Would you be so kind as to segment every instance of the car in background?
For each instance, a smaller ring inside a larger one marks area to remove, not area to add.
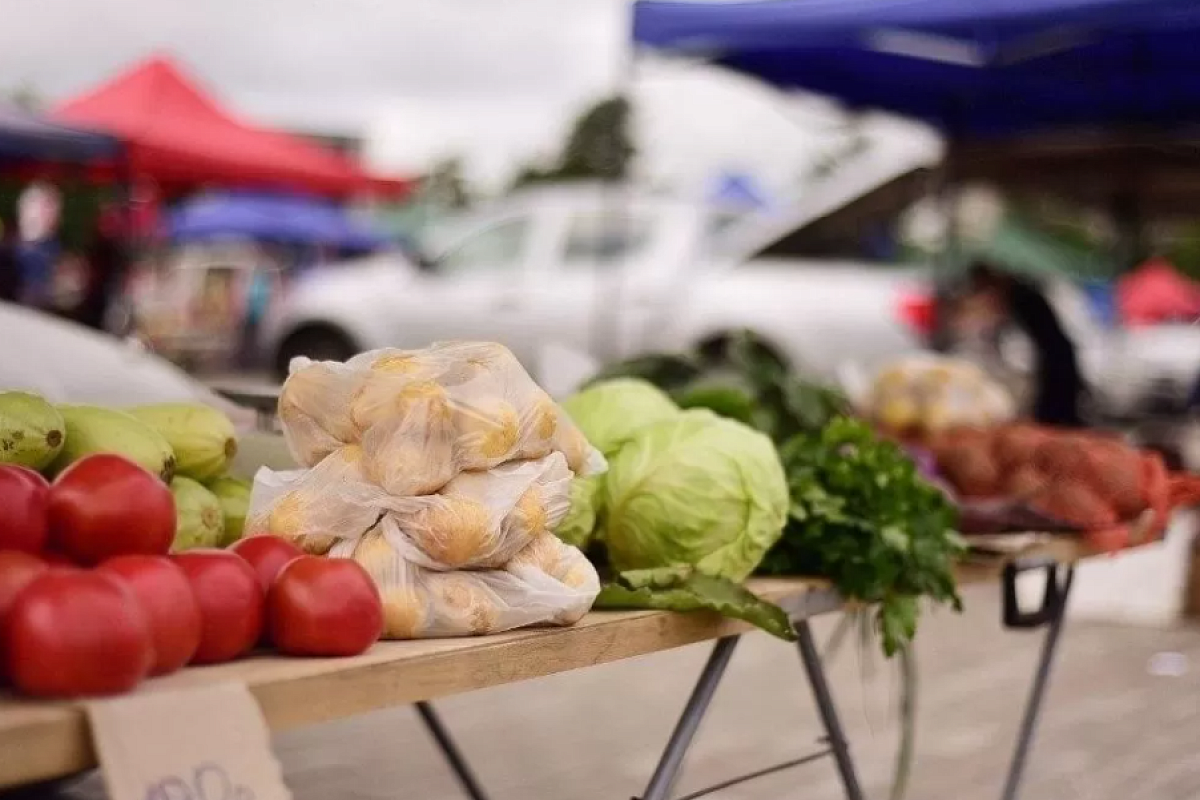
[[[268,322],[264,346],[281,378],[294,356],[341,360],[363,350],[386,346],[417,347],[441,339],[487,339],[505,343],[535,372],[544,347],[551,346],[585,353],[603,362],[649,352],[697,346],[716,354],[734,334],[749,328],[784,363],[829,378],[845,360],[854,360],[870,366],[920,346],[927,300],[921,271],[835,258],[775,258],[764,251],[772,241],[844,204],[856,191],[815,193],[785,218],[750,217],[719,207],[588,183],[529,190],[465,219],[432,238],[421,261],[388,255],[327,266],[293,287],[279,314]]]
[[[221,409],[241,428],[254,426],[254,413],[226,400],[167,361],[156,356],[135,340],[122,340],[50,315],[6,302],[0,302],[0,340],[7,344],[0,351],[0,391],[19,390],[35,392],[54,402],[104,405],[117,407],[158,402],[201,402]]]
[[[536,375],[548,346],[583,353],[601,363],[646,353],[698,347],[716,357],[733,334],[748,329],[777,360],[815,377],[845,381],[852,372],[860,380],[881,363],[931,344],[936,326],[936,268],[897,251],[897,218],[927,192],[932,160],[927,153],[907,154],[884,150],[868,154],[809,191],[786,212],[747,217],[706,205],[598,185],[555,186],[522,193],[446,228],[427,244],[424,259],[388,255],[328,266],[297,284],[266,328],[264,346],[280,379],[294,356],[341,360],[363,350],[387,346],[419,347],[440,339],[488,339],[507,344]],[[1080,362],[1100,419],[1120,421],[1165,398],[1178,405],[1200,372],[1200,326],[1114,327],[1097,318],[1085,292],[1068,279],[1049,279],[1046,291],[1080,349]],[[1010,335],[996,364],[1020,391],[1033,358],[1027,342]]]

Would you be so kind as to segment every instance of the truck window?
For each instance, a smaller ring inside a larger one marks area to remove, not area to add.
[[[648,247],[652,240],[655,221],[653,217],[633,211],[600,212],[575,214],[569,221],[564,246],[564,265],[568,268],[581,268],[612,265],[636,256]]]
[[[530,229],[530,221],[526,218],[518,218],[499,223],[467,238],[445,252],[437,261],[438,270],[456,274],[509,268],[517,265],[527,250],[527,241]]]

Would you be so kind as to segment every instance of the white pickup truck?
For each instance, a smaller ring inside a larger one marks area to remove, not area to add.
[[[321,268],[297,285],[266,326],[264,348],[281,377],[294,355],[342,360],[361,350],[385,346],[416,347],[441,339],[482,339],[504,342],[534,371],[547,346],[579,351],[603,362],[649,352],[717,344],[737,330],[752,330],[789,366],[826,378],[840,376],[849,364],[864,372],[886,360],[924,346],[933,323],[930,269],[898,263],[887,250],[887,237],[874,238],[871,220],[884,220],[921,194],[923,164],[889,158],[857,169],[813,190],[785,215],[749,221],[719,208],[595,185],[553,186],[521,193],[450,226],[429,242],[427,263],[420,265],[396,253]],[[1096,321],[1083,292],[1061,279],[1047,289],[1080,349],[1081,362],[1100,412],[1109,417],[1131,416],[1152,397],[1163,394],[1178,402],[1200,370],[1200,327],[1105,328]],[[1007,352],[1018,370],[1029,361],[1027,350],[1018,339]]]
[[[340,359],[360,350],[383,346],[418,346],[438,339],[469,338],[502,341],[532,366],[546,344],[579,350],[602,360],[716,342],[741,329],[752,329],[791,365],[829,377],[846,360],[870,364],[917,347],[921,340],[923,285],[921,273],[846,259],[753,258],[755,253],[786,232],[774,224],[751,223],[730,212],[708,206],[591,185],[578,185],[529,191],[473,216],[431,240],[424,268],[396,254],[326,267],[296,286],[266,332],[265,348],[281,373],[294,355]],[[822,210],[813,198],[812,215]]]

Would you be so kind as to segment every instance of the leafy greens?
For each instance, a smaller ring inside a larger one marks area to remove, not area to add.
[[[766,344],[747,333],[730,339],[720,353],[645,356],[607,369],[599,378],[636,377],[655,383],[683,407],[703,407],[758,428],[775,441],[787,476],[790,496],[789,517],[781,540],[768,552],[759,569],[764,573],[825,576],[847,598],[876,605],[875,624],[886,654],[892,656],[913,640],[922,597],[960,609],[952,567],[965,548],[955,531],[955,511],[939,490],[924,481],[902,448],[877,436],[867,424],[852,417],[850,403],[838,390],[805,380],[787,370]]]

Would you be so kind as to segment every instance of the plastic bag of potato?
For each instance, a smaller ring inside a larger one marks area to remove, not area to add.
[[[573,477],[602,472],[605,460],[546,393],[536,385],[508,350],[496,344],[448,343],[417,351],[387,349],[368,352],[343,363],[296,360],[280,394],[279,413],[290,452],[310,470],[278,473],[263,469],[256,477],[246,524],[246,534],[268,533],[288,538],[309,552],[356,559],[372,574],[384,598],[387,637],[411,638],[492,633],[535,624],[572,624],[587,612],[599,591],[598,576],[584,555],[549,532],[568,514]]]
[[[345,444],[362,444],[366,477],[392,494],[403,496],[433,494],[463,470],[488,470],[508,461],[541,458],[556,450],[563,453],[571,470],[581,476],[603,470],[603,460],[545,392],[538,387],[508,349],[494,343],[442,343],[423,350],[384,349],[363,353],[343,363],[296,360],[282,388],[278,410],[291,453],[300,463],[310,467]]]
[[[380,528],[394,547],[413,563],[432,570],[501,567],[527,545],[536,535],[557,525],[569,510],[571,473],[562,454],[555,452],[541,459],[511,462],[484,472],[466,472],[459,474],[434,495],[405,498],[389,497],[382,502],[386,513],[380,521]]]
[[[455,477],[436,494],[410,497],[396,497],[362,479],[358,445],[347,445],[331,454],[311,470],[277,473],[263,468],[256,476],[246,527],[248,534],[268,533],[289,539],[308,552],[323,554],[340,540],[355,540],[368,530],[377,526],[406,559],[429,570],[501,567],[543,530],[552,530],[568,512],[572,476],[561,453],[556,452],[537,460],[511,462],[485,472],[464,472]]]
[[[364,479],[362,468],[362,448],[357,445],[347,445],[330,454],[312,469],[277,472],[265,467],[256,472],[242,535],[272,534],[290,540],[309,554],[325,554],[339,539],[356,538],[376,524],[383,513],[382,504],[387,494]]]
[[[990,426],[1010,421],[1015,414],[1015,406],[1008,392],[975,364],[961,359],[929,355],[921,355],[902,359],[887,366],[876,375],[869,397],[867,409],[874,420],[888,430],[898,433],[920,432],[935,433],[958,427]]]
[[[579,620],[591,606],[600,589],[595,569],[580,551],[559,541],[554,535],[543,530],[502,569],[472,571],[462,570],[441,572],[429,570],[410,562],[383,531],[374,529],[356,541],[342,541],[331,550],[329,556],[352,558],[366,569],[380,589],[385,615],[384,639],[403,639],[483,635],[539,624],[569,625]]]

